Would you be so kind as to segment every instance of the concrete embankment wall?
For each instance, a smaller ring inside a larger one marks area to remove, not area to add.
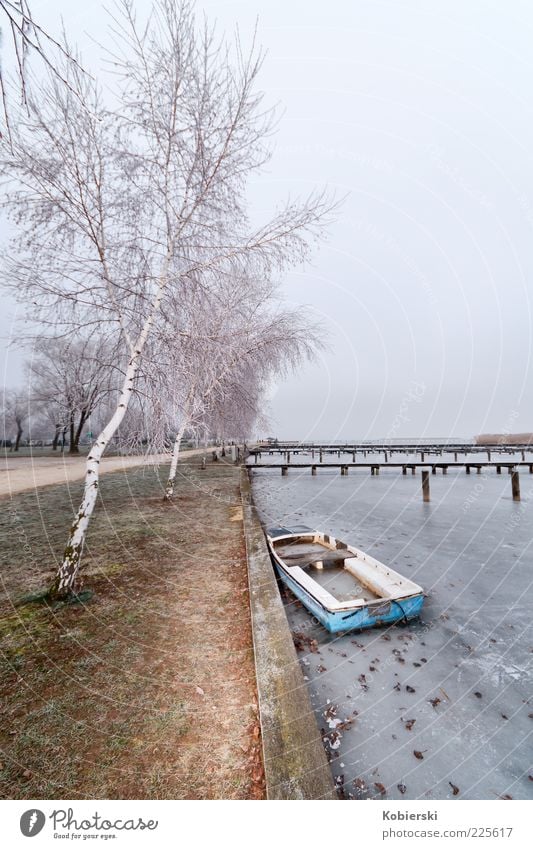
[[[252,500],[251,488],[247,470],[243,467],[241,471],[241,489],[245,538],[248,562],[251,614],[267,793],[268,799],[337,799],[334,784],[288,625],[261,524]]]

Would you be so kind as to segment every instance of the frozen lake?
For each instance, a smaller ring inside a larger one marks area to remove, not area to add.
[[[298,635],[299,656],[338,786],[346,798],[385,798],[412,799],[464,799],[533,798],[533,583],[533,476],[521,469],[522,502],[512,501],[510,477],[504,468],[501,477],[492,469],[468,476],[463,469],[430,475],[431,503],[422,503],[421,477],[382,468],[380,476],[371,477],[369,470],[353,470],[344,478],[336,470],[319,470],[314,478],[308,470],[290,469],[286,478],[277,470],[260,469],[253,473],[254,498],[265,526],[303,524],[329,533],[368,552],[420,584],[428,595],[421,620],[404,625],[334,636],[328,634],[287,591],[285,601],[291,630]]]

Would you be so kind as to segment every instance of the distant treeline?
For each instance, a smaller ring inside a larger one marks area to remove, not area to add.
[[[533,443],[533,433],[521,433],[517,434],[483,434],[476,436],[475,441],[476,445],[485,445],[508,444],[514,445],[523,444],[529,444]]]

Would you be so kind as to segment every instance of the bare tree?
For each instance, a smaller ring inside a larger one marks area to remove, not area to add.
[[[268,427],[269,422],[265,397],[266,386],[264,381],[253,367],[249,367],[241,371],[236,377],[227,380],[222,393],[217,394],[206,416],[206,429],[215,436],[217,440],[223,444],[235,439],[242,443],[250,439],[255,429]]]
[[[239,406],[240,418],[234,414],[233,421],[240,420],[241,433],[250,432],[254,421],[257,417],[260,400],[268,381],[314,355],[321,343],[317,329],[309,319],[305,310],[289,310],[276,299],[276,287],[266,279],[249,274],[234,274],[217,281],[217,286],[196,287],[170,311],[157,339],[154,367],[145,392],[151,395],[152,422],[149,426],[153,451],[162,452],[168,447],[169,434],[174,433],[171,461],[165,494],[167,500],[173,496],[180,446],[184,433],[188,430],[204,435],[209,431],[215,411],[225,410],[227,421],[230,404]]]
[[[68,87],[69,83],[63,74],[57,59],[67,60],[77,65],[77,61],[67,47],[56,39],[36,21],[32,14],[27,0],[0,0],[0,12],[10,36],[13,49],[16,75],[18,79],[18,88],[22,105],[27,107],[28,71],[28,59],[30,54],[36,55],[60,82]],[[8,138],[11,139],[11,127],[3,65],[0,61],[0,96],[2,101],[4,121]],[[0,24],[0,39],[4,31]]]
[[[114,411],[89,451],[83,499],[73,525],[53,590],[58,596],[75,590],[86,532],[97,498],[100,458],[124,419],[146,348],[169,304],[195,284],[195,272],[254,255],[265,271],[306,258],[310,237],[318,237],[332,204],[321,194],[302,203],[288,202],[266,225],[251,230],[246,214],[246,178],[269,159],[266,144],[274,120],[255,88],[262,59],[254,47],[247,57],[241,49],[216,40],[209,27],[198,28],[189,0],[156,2],[147,27],[138,28],[130,1],[121,0],[121,16],[114,21],[118,47],[113,66],[118,94],[113,109],[103,103],[99,87],[76,66],[65,62],[66,87],[52,74],[40,90],[28,95],[29,118],[22,115],[13,132],[12,146],[5,151],[4,170],[15,181],[7,203],[18,226],[17,254],[4,267],[4,281],[25,301],[29,316],[68,329],[79,325],[104,327],[122,348],[124,379]]]
[[[12,440],[12,450],[18,451],[20,443],[29,414],[28,395],[18,390],[13,389],[4,391],[2,401],[5,440]]]
[[[64,407],[54,396],[40,390],[37,395],[32,397],[32,417],[38,416],[39,425],[38,430],[47,434],[49,439],[51,433],[53,433],[52,442],[52,450],[56,451],[61,441],[61,448],[64,449],[68,424],[65,418],[65,411]],[[34,431],[34,425],[32,421],[32,435]]]
[[[83,430],[91,415],[116,386],[116,377],[114,363],[114,351],[107,340],[94,333],[90,337],[62,338],[56,339],[47,337],[37,340],[31,358],[27,364],[30,386],[29,391],[34,402],[47,412],[54,422],[55,430],[53,448],[57,447],[58,438],[63,431],[69,430],[69,454],[79,454],[79,443]]]

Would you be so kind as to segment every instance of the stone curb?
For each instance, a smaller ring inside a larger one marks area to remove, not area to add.
[[[253,504],[250,481],[246,468],[241,466],[241,494],[243,509],[243,522],[248,564],[251,616],[267,795],[267,799],[337,799],[332,776],[289,628],[260,520]]]

